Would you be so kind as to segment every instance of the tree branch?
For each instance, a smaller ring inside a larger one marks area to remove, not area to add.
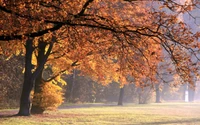
[[[68,68],[65,69],[60,71],[60,72],[48,79],[47,80],[43,79],[43,81],[48,82],[52,81],[54,79],[66,71],[70,69]],[[77,59],[76,61],[71,64],[72,67],[80,65],[78,63],[77,65],[78,61]]]
[[[55,36],[52,37],[52,42],[51,42],[47,51],[45,55],[44,54],[44,58],[40,65],[39,65],[35,71],[32,76],[32,80],[35,81],[36,78],[42,70],[44,66],[44,64],[45,64],[47,60],[49,55],[50,55],[50,53],[53,47],[53,43],[54,44],[56,40]]]
[[[50,32],[51,32],[55,31],[59,29],[63,26],[60,22],[60,24],[54,26],[54,27],[46,29],[41,31],[30,33],[25,34],[21,35],[6,35],[8,36],[4,35],[1,35],[0,38],[1,41],[18,40],[21,40],[25,37],[23,36],[28,37],[34,37],[32,38],[36,37],[41,36]]]
[[[90,3],[91,3],[95,0],[88,0],[83,6],[82,10],[74,17],[77,17],[82,16],[86,10]]]

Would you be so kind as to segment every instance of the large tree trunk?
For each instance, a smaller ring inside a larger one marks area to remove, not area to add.
[[[33,100],[37,99],[36,98],[36,95],[41,93],[42,88],[41,87],[43,83],[44,85],[44,82],[42,82],[42,72],[41,72],[38,77],[37,77],[35,81],[34,92]],[[40,102],[38,103],[39,102],[35,103],[32,103],[31,112],[31,114],[42,114],[44,111],[44,109],[40,106]]]
[[[42,61],[41,61],[39,66],[35,69],[34,73],[32,73],[32,67],[33,69],[32,62],[32,55],[34,50],[33,43],[34,38],[29,38],[26,42],[25,49],[26,47],[25,64],[25,69],[24,80],[22,92],[20,102],[20,107],[19,111],[17,115],[22,116],[29,116],[30,114],[30,103],[31,105],[30,98],[30,94],[33,87],[35,81],[39,75],[42,71],[45,63],[46,63],[48,56],[49,56],[52,49],[53,45],[56,40],[55,37],[52,37],[52,41],[53,42],[49,43],[49,47]]]
[[[120,93],[118,103],[118,105],[121,105],[122,107],[123,103],[124,91],[125,86],[121,88],[120,89]]]
[[[41,87],[43,83],[44,85],[44,82],[42,80],[42,71],[36,79],[34,89],[34,93],[33,100],[37,99],[36,98],[36,95],[41,93],[42,87]],[[32,103],[31,112],[31,114],[41,114],[45,111],[44,110],[41,106],[40,102],[36,102],[38,103]]]
[[[20,108],[18,114],[20,116],[29,116],[30,114],[30,96],[31,90],[29,84],[31,84],[31,81],[29,80],[25,80],[24,83],[22,92],[20,102]]]
[[[160,83],[159,83],[155,85],[156,93],[156,103],[161,103],[161,99],[160,90]]]
[[[30,94],[33,87],[33,80],[31,79],[32,75],[32,71],[31,73],[32,67],[32,62],[31,64],[33,50],[34,50],[32,45],[33,43],[33,39],[31,38],[26,41],[26,47],[25,45],[26,49],[25,62],[25,69],[24,80],[22,92],[20,102],[20,108],[18,114],[18,115],[23,116],[29,116],[30,114]]]

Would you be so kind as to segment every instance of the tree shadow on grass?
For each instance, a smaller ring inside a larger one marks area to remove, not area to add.
[[[172,124],[177,124],[175,125],[180,124],[186,124],[190,125],[191,124],[195,124],[196,125],[200,123],[200,118],[189,118],[191,119],[177,120],[168,121],[154,122],[145,123],[142,125],[157,125]]]
[[[60,106],[59,109],[66,109],[79,108],[90,108],[103,107],[116,107],[119,105],[110,103],[107,104],[101,103],[92,103],[90,104],[79,104],[75,105],[77,104],[66,106]]]
[[[16,117],[17,115],[17,110],[12,110],[8,111],[0,111],[0,119],[3,118],[7,118]]]

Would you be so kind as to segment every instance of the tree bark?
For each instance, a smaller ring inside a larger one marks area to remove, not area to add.
[[[121,89],[120,87],[120,93],[118,103],[118,105],[121,105],[122,107],[123,103],[124,91],[125,86],[124,85]]]
[[[42,87],[42,83],[43,85],[44,83],[42,80],[42,71],[36,79],[34,89],[34,93],[33,100],[37,99],[36,98],[36,95],[41,93],[42,89],[41,85]],[[40,105],[40,102],[35,103],[37,104],[33,103],[32,102],[31,113],[32,114],[41,114],[45,111],[44,110]]]
[[[25,49],[26,47],[25,64],[25,69],[24,80],[22,92],[20,102],[20,107],[19,111],[17,115],[22,116],[29,116],[30,114],[30,106],[31,102],[30,101],[30,95],[32,88],[33,90],[33,86],[35,82],[35,81],[42,71],[45,63],[46,63],[48,56],[49,56],[53,46],[53,44],[55,41],[55,37],[53,37],[49,47],[48,50],[45,55],[43,59],[35,70],[33,74],[32,71],[32,62],[31,64],[32,59],[32,55],[34,50],[33,43],[34,38],[29,38],[26,42]]]
[[[45,49],[48,44],[49,43],[47,43],[43,41],[39,41],[38,48],[37,64],[37,68],[35,72],[34,72],[36,75],[32,77],[36,77],[35,80],[34,94],[33,101],[36,97],[36,95],[41,94],[42,88],[42,84],[45,84],[45,82],[43,82],[42,76],[45,63],[46,63],[48,56],[49,56],[53,46],[53,42],[54,42],[53,40],[51,44],[50,42],[50,47],[49,47],[47,52],[45,55]],[[41,106],[41,102],[37,102],[36,104],[34,103],[32,104],[31,111],[32,114],[42,114],[45,110]]]
[[[25,49],[26,47],[25,63],[25,68],[24,79],[22,92],[20,100],[20,107],[19,111],[17,115],[22,116],[29,116],[30,114],[30,94],[33,87],[33,82],[35,82],[31,79],[32,75],[32,71],[31,73],[32,67],[32,62],[31,64],[32,58],[32,54],[34,49],[32,45],[33,43],[33,38],[29,38],[26,42]]]
[[[41,66],[41,73],[40,71],[37,77],[36,77],[34,89],[34,93],[33,100],[35,100],[36,99],[38,94],[41,94],[42,90],[42,84],[46,83],[42,81],[42,77],[44,66],[44,64],[41,64],[43,61],[45,57],[45,49],[47,45],[48,44],[42,41],[39,41],[38,48],[37,64],[37,68],[39,66]],[[44,110],[41,106],[40,102],[36,102],[38,103],[33,103],[31,109],[31,114],[41,114],[45,111]]]
[[[156,91],[156,103],[161,103],[161,99],[160,90],[160,83],[159,83],[155,85]]]
[[[42,77],[41,79],[42,73],[41,74],[40,72],[39,77],[36,78],[34,89],[34,93],[33,100],[37,99],[36,98],[36,95],[41,93],[41,92],[42,86],[41,88],[42,84],[44,84],[42,81]],[[40,102],[35,103],[37,104],[33,103],[32,102],[31,113],[32,114],[43,114],[44,110],[41,106],[40,103]]]

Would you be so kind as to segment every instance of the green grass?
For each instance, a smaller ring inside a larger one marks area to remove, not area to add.
[[[33,115],[29,117],[7,117],[17,112],[17,110],[0,110],[0,125],[179,125],[177,124],[186,125],[200,125],[200,103],[163,103],[161,104],[138,105],[132,104],[128,104],[124,106],[106,105],[96,104],[74,105],[62,106],[62,108],[57,111],[53,112],[47,112],[42,115]]]

